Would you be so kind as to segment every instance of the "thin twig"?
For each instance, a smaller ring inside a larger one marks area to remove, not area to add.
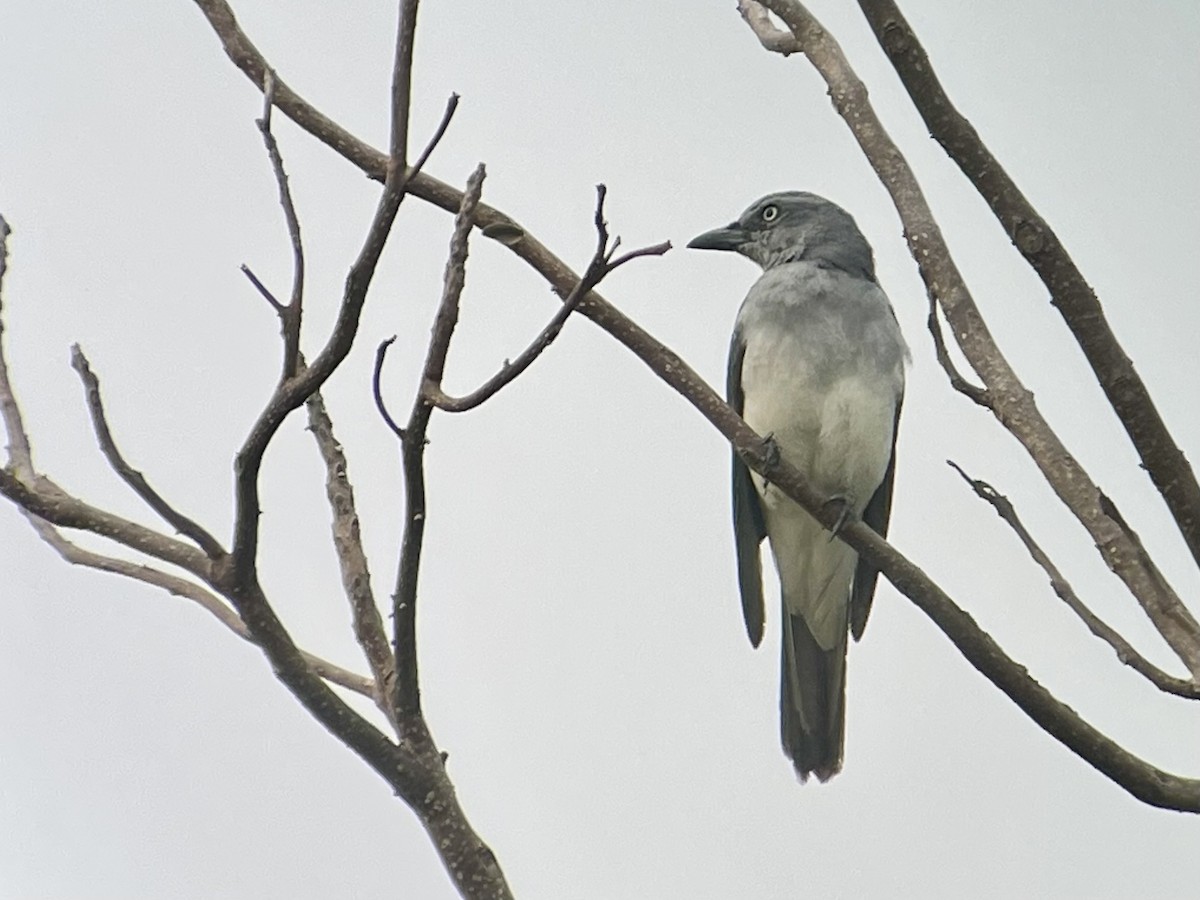
[[[394,335],[380,342],[376,350],[372,381],[372,390],[374,400],[377,410],[387,426],[397,438],[404,441],[404,430],[393,417],[387,407],[382,390],[382,373],[388,349],[396,341],[396,336]]]
[[[1192,468],[1161,417],[1146,386],[1109,325],[1100,302],[1052,228],[1034,208],[980,138],[973,126],[956,108],[944,90],[921,43],[893,0],[859,0],[860,7],[930,132],[976,188],[1018,250],[1048,288],[1052,301],[1075,338],[1139,455],[1143,466],[1167,505],[1196,562],[1200,564],[1200,485]]]
[[[16,504],[40,536],[52,535],[64,541],[49,520],[56,520],[58,524],[86,529],[203,577],[209,570],[209,561],[189,545],[157,533],[145,527],[89,506],[68,494],[48,479],[36,474],[33,464],[30,442],[10,380],[7,360],[4,352],[3,281],[7,265],[9,226],[0,214],[0,414],[7,434],[8,465],[0,470],[0,493]]]
[[[27,482],[7,468],[0,468],[0,493],[20,507],[59,526],[93,532],[149,556],[179,567],[205,580],[209,578],[213,569],[212,562],[206,555],[191,545],[89,504],[69,494],[44,475],[37,474]]]
[[[411,179],[420,173],[430,157],[442,140],[455,113],[461,97],[456,93],[452,93],[448,99],[441,118],[437,127],[420,154],[415,164],[406,171],[404,182],[405,189]]]
[[[485,176],[485,168],[481,163],[470,176],[456,218],[444,275],[443,294],[437,310],[421,378],[408,423],[402,431],[401,445],[406,501],[402,541],[393,601],[394,648],[397,670],[395,690],[395,708],[400,719],[420,716],[421,709],[416,636],[416,609],[419,571],[426,518],[426,499],[424,475],[424,456],[427,428],[433,407],[427,399],[424,386],[440,384],[450,341],[457,321],[460,297],[465,281],[465,265],[468,252],[468,238]],[[381,366],[385,344],[376,359]]]
[[[240,269],[247,278],[260,294],[282,319],[285,312],[285,307],[246,264],[241,264]]]
[[[979,498],[990,504],[999,516],[1013,531],[1034,560],[1045,572],[1056,595],[1081,619],[1092,634],[1104,641],[1114,650],[1119,660],[1141,674],[1162,691],[1189,699],[1200,699],[1200,685],[1193,681],[1172,676],[1153,664],[1143,656],[1118,632],[1101,619],[1080,599],[1064,576],[1024,526],[1010,500],[986,482],[972,478],[953,460],[946,461],[963,478]]]
[[[440,384],[426,384],[426,397],[440,409],[450,412],[462,412],[478,407],[525,371],[558,336],[568,318],[577,308],[582,299],[610,273],[631,260],[652,255],[661,256],[672,248],[669,241],[631,251],[614,258],[619,241],[619,237],[609,247],[609,235],[604,217],[604,207],[607,188],[602,184],[597,186],[597,200],[595,216],[597,235],[597,247],[583,275],[547,324],[529,345],[512,361],[508,362],[477,389],[459,398],[446,394]]]
[[[927,325],[933,340],[936,359],[945,372],[952,387],[977,404],[987,409],[992,409],[992,402],[987,390],[966,380],[957,369],[948,351],[941,328],[936,300],[934,295],[930,293],[929,298]]]
[[[300,352],[300,336],[303,313],[305,262],[300,225],[278,144],[271,130],[271,113],[274,103],[275,79],[273,71],[268,68],[265,78],[263,113],[257,124],[265,145],[275,179],[293,253],[293,279],[291,297],[286,306],[279,303],[244,264],[242,269],[268,300],[280,317],[284,346],[282,379],[286,380],[296,374]]]
[[[78,374],[84,387],[86,404],[101,451],[113,469],[136,494],[176,531],[196,543],[211,560],[223,557],[226,551],[213,535],[192,519],[178,512],[149,484],[142,473],[129,465],[116,445],[106,418],[99,382],[80,346],[76,343],[71,349],[71,364]]]

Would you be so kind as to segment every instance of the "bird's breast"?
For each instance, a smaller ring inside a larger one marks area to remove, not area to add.
[[[900,390],[896,368],[877,365],[861,358],[854,348],[842,348],[842,358],[836,358],[837,347],[815,347],[810,336],[787,329],[768,328],[746,335],[746,349],[742,365],[743,417],[759,434],[772,436],[785,459],[795,465],[824,493],[851,496],[859,513],[882,480],[891,456],[895,412]],[[777,500],[769,490],[764,496],[770,505]]]

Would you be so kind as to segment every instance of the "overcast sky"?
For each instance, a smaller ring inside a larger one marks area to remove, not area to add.
[[[525,377],[476,413],[434,417],[429,450],[429,523],[421,587],[420,634],[425,706],[465,808],[521,898],[1193,897],[1200,821],[1141,805],[1042,732],[974,670],[914,606],[883,582],[864,641],[850,650],[845,771],[828,785],[799,785],[778,745],[778,618],[769,602],[767,636],[757,653],[746,643],[736,593],[724,445],[715,431],[623,348],[581,317]],[[1042,682],[1130,750],[1168,770],[1200,777],[1200,708],[1162,695],[1124,667],[1065,610],[1004,526],[943,463],[950,457],[1009,496],[1083,597],[1163,667],[1181,670],[1009,435],[945,384],[924,327],[925,297],[894,211],[805,59],[767,55],[726,0],[714,3],[425,2],[416,41],[414,143],[423,143],[453,90],[463,105],[428,171],[459,186],[479,160],[489,165],[485,196],[579,268],[591,254],[594,184],[609,185],[609,221],[628,247],[670,239],[677,250],[621,269],[602,293],[719,385],[733,315],[756,273],[746,260],[681,248],[773,189],[812,189],[849,208],[876,249],[879,273],[914,353],[900,437],[892,538]],[[91,502],[154,523],[97,453],[67,349],[79,340],[101,378],[119,444],[165,495],[225,539],[230,528],[232,456],[272,388],[280,354],[275,318],[237,271],[243,261],[280,292],[289,284],[290,250],[255,121],[261,101],[188,0],[104,4],[9,0],[0,37],[0,210],[13,226],[3,334],[40,469]],[[449,898],[455,894],[416,820],[377,776],[305,714],[258,654],[189,602],[60,562],[6,503],[0,523],[0,898]],[[1184,450],[1200,455],[1195,257],[1200,241],[1200,5],[950,1],[906,4],[944,85],[1080,263]],[[812,3],[869,85],[875,106],[911,161],[995,336],[1069,446],[1118,504],[1184,597],[1197,597],[1197,571],[1042,288],[968,184],[927,136],[853,2]],[[406,409],[438,293],[451,217],[412,198],[404,206],[365,313],[359,343],[326,392],[356,487],[377,592],[384,598],[393,582],[401,495],[396,446],[368,402],[375,342],[398,333],[386,390]],[[288,83],[359,136],[383,146],[396,3],[239,0],[241,23]],[[262,563],[263,583],[298,643],[362,671],[329,541],[319,456],[295,416],[265,458]],[[322,343],[379,188],[280,116],[277,129],[303,223],[309,262],[305,347]],[[546,284],[501,246],[477,237],[446,387],[462,393],[518,352],[556,308]]]

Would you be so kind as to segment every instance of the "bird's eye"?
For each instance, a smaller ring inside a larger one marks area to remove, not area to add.
[[[761,217],[764,222],[772,222],[778,217],[779,213],[778,207],[772,204],[763,208],[761,212]]]

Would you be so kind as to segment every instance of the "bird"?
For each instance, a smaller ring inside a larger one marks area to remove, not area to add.
[[[819,195],[802,191],[783,191],[758,199],[731,224],[702,233],[688,243],[688,248],[737,252],[763,269],[741,305],[730,342],[725,399],[768,444],[770,452],[800,469],[813,487],[841,507],[838,529],[851,518],[859,518],[881,536],[887,535],[893,495],[896,437],[910,355],[888,297],[877,282],[872,248],[847,211]],[[753,472],[733,453],[732,505],[739,591],[747,633],[754,648],[762,642],[765,614],[759,545],[767,538],[780,579],[782,614],[780,729],[782,746],[802,784],[813,774],[823,783],[842,770],[845,727],[845,688],[848,633],[860,640],[871,608],[878,571],[765,478]]]

